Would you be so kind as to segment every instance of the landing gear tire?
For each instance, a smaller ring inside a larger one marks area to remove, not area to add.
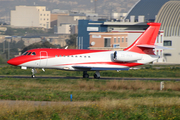
[[[83,71],[83,78],[89,78],[89,74],[87,74],[87,71]]]
[[[30,76],[33,78],[35,78],[35,75]]]
[[[34,67],[31,71],[32,72],[32,76],[30,77],[35,78],[35,73],[37,73],[37,72]]]
[[[100,79],[100,75],[99,71],[96,71],[95,75],[94,73],[94,78],[96,79]]]
[[[83,78],[89,78],[89,76],[90,75],[87,74],[83,75]]]
[[[100,76],[99,78],[97,74],[94,74],[94,78],[96,79],[100,79]]]

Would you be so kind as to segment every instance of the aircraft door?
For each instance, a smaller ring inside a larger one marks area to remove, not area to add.
[[[47,65],[48,57],[48,53],[45,51],[40,51],[40,67],[46,67]]]

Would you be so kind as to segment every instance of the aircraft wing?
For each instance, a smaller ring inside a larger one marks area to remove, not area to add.
[[[98,70],[96,71],[105,70],[129,70],[129,68],[113,68],[101,67],[97,67],[83,66],[71,66],[74,68],[81,70],[94,71]]]

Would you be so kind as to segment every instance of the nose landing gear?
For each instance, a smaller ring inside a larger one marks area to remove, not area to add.
[[[30,71],[32,72],[32,76],[30,77],[35,78],[35,73],[37,73],[37,72],[34,68]]]

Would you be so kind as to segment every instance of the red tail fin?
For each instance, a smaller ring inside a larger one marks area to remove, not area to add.
[[[158,35],[161,23],[147,23],[147,25],[150,25],[146,30],[132,45],[125,49],[124,50],[124,51],[128,51],[135,52],[143,54],[149,54],[154,55],[153,48],[154,45],[156,40],[157,35]]]

